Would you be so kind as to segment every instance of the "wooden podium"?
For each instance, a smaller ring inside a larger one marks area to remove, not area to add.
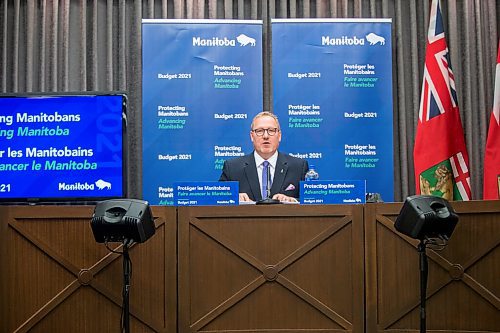
[[[364,332],[363,234],[363,206],[305,206],[276,205],[268,206],[179,208],[179,332]]]
[[[419,276],[417,242],[396,232],[393,225],[402,203],[382,204],[305,206],[293,205],[219,207],[154,207],[156,234],[146,242],[131,247],[132,273],[130,304],[131,332],[212,332],[239,333],[290,332],[417,333],[419,328]],[[95,241],[89,224],[94,206],[0,206],[0,332],[118,332],[120,324],[122,276],[122,259]],[[447,248],[441,252],[429,251],[429,275],[427,310],[427,332],[500,332],[500,201],[453,202],[460,219]],[[120,244],[112,243],[113,247],[120,251]]]

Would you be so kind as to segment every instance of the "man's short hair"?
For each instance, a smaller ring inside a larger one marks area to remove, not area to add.
[[[276,122],[278,126],[278,129],[280,129],[280,124],[277,116],[273,113],[269,111],[263,111],[254,116],[254,117],[251,124],[251,130],[253,130],[253,126],[256,119],[267,116],[272,118],[275,119]]]

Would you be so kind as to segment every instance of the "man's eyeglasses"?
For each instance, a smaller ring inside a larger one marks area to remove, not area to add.
[[[279,130],[278,128],[268,128],[266,129],[256,129],[252,131],[258,136],[263,136],[266,130],[269,136],[273,136],[280,131]]]

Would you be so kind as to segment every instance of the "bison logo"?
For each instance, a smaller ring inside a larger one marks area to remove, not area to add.
[[[369,33],[366,37],[366,39],[369,43],[370,45],[374,45],[378,43],[380,43],[380,45],[385,45],[385,38],[381,36],[379,36],[374,33]]]
[[[111,183],[105,181],[101,179],[99,179],[99,180],[95,182],[95,184],[99,190],[107,189],[111,189]]]
[[[237,39],[237,40],[240,46],[247,46],[249,43],[251,46],[255,46],[256,45],[256,41],[255,39],[245,35],[246,34],[241,34],[235,38]]]

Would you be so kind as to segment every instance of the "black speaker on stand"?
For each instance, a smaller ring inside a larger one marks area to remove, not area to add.
[[[443,249],[446,245],[453,232],[458,221],[458,216],[454,211],[449,202],[440,197],[424,195],[416,195],[407,198],[396,220],[395,225],[396,230],[409,237],[420,240],[418,247],[420,262],[419,266],[420,270],[420,333],[426,333],[426,296],[428,273],[428,261],[426,253],[426,248],[433,245]]]
[[[130,283],[132,271],[132,263],[129,256],[128,250],[133,242],[142,243],[154,235],[155,231],[154,219],[149,204],[145,201],[133,199],[113,199],[100,202],[96,205],[93,216],[91,220],[91,226],[96,242],[101,243],[105,243],[108,250],[123,255],[123,286],[122,293],[123,301],[122,305],[121,332],[130,333],[130,322],[129,301]],[[117,252],[109,248],[107,242],[123,242],[123,252]]]

